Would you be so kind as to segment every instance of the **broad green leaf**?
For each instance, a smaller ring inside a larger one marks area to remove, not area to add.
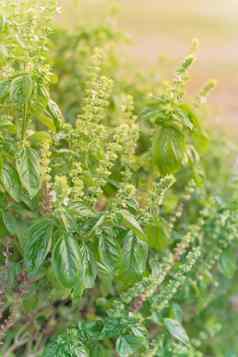
[[[169,229],[167,224],[165,220],[158,218],[159,219],[154,219],[152,222],[148,223],[145,229],[145,236],[146,241],[150,247],[160,252],[165,250],[168,247],[169,243],[169,237],[170,237],[169,233]]]
[[[76,230],[76,221],[74,216],[70,210],[66,208],[65,208],[61,210],[59,214],[60,219],[63,223],[66,231],[68,232],[72,232]]]
[[[37,113],[36,116],[37,120],[43,125],[49,129],[54,132],[56,131],[56,128],[54,124],[54,121],[49,117],[48,116],[41,113]]]
[[[19,178],[15,169],[10,165],[6,163],[4,163],[1,173],[1,181],[8,194],[17,202],[19,202],[21,199],[21,186]]]
[[[164,323],[167,329],[172,336],[179,341],[186,345],[190,344],[189,343],[189,338],[185,330],[179,321],[171,319],[164,319]]]
[[[81,270],[82,264],[82,260],[81,255],[79,251],[79,247],[77,243],[73,237],[64,234],[57,242],[54,248],[52,260],[53,268],[57,278],[62,285],[67,288],[73,287],[76,282],[80,277]]]
[[[124,209],[121,213],[126,224],[131,230],[134,234],[140,238],[144,238],[144,234],[143,230],[140,225],[139,223],[133,215],[129,212],[125,210]]]
[[[36,84],[36,88],[35,88],[37,99],[37,103],[34,103],[34,108],[32,108],[34,112],[36,115],[43,112],[46,108],[50,99],[50,96],[48,88],[41,82],[43,81],[37,81]]]
[[[161,128],[157,136],[155,136],[152,147],[152,155],[154,164],[158,167],[162,175],[174,173],[180,169],[183,165],[184,157],[185,159],[186,147],[185,138],[181,131],[177,130],[173,128],[169,128],[165,127],[166,128]]]
[[[94,225],[90,230],[88,234],[88,236],[92,236],[100,226],[104,223],[105,217],[104,215],[100,216],[99,218]]]
[[[2,213],[2,218],[5,226],[7,230],[12,236],[16,236],[17,237],[20,244],[19,249],[23,252],[25,244],[27,237],[27,232],[29,227],[29,223],[27,219],[23,220],[18,217],[17,217],[12,213],[6,210]]]
[[[33,88],[34,84],[32,78],[29,74],[25,74],[17,77],[12,80],[10,87],[10,99],[14,102],[21,104],[27,104],[30,100],[33,92]]]
[[[129,234],[125,239],[123,247],[122,257],[123,271],[132,274],[143,274],[145,270],[148,254],[148,245],[144,242]]]
[[[193,127],[193,125],[188,115],[178,108],[176,112],[182,123],[183,123],[184,127],[192,131]]]
[[[180,109],[192,124],[195,128],[200,130],[200,120],[196,113],[194,111],[193,107],[186,103],[183,103],[179,105],[179,107]]]
[[[82,243],[79,250],[80,260],[81,264],[80,271],[80,278],[85,288],[91,288],[94,286],[97,273],[96,267],[96,263],[95,258],[92,252],[88,246],[84,243]]]
[[[80,276],[79,278],[75,283],[72,289],[71,294],[72,298],[79,299],[83,296],[85,289],[85,287],[80,279]]]
[[[50,135],[48,132],[44,131],[37,131],[29,137],[29,139],[32,143],[32,144],[37,146],[41,146],[47,143],[51,140]]]
[[[144,345],[144,338],[137,336],[129,335],[125,335],[127,336],[121,336],[117,339],[116,344],[116,350],[119,355],[119,356],[124,357],[130,356],[141,349]]]
[[[56,130],[59,130],[64,119],[61,111],[57,104],[52,100],[49,100],[48,105],[46,110],[46,114],[53,120]]]
[[[15,216],[6,210],[2,213],[2,215],[3,221],[5,225],[6,228],[11,235],[16,235],[18,228],[18,222]]]
[[[16,163],[17,169],[22,185],[27,191],[31,197],[32,198],[39,192],[41,183],[40,157],[38,153],[38,152],[31,148],[24,148],[22,149],[21,149],[17,156]]]
[[[112,266],[106,265],[100,262],[97,262],[97,271],[98,275],[100,278],[100,283],[104,293],[107,294],[112,292],[112,285],[114,277],[114,271]]]
[[[98,248],[100,259],[103,264],[112,268],[112,271],[118,264],[120,259],[121,253],[120,245],[117,238],[115,237],[110,237],[105,235],[101,237],[100,236]]]
[[[29,272],[33,274],[38,273],[48,254],[50,250],[52,242],[53,224],[52,220],[45,218],[41,218],[30,227],[28,234],[28,238],[27,242],[25,246],[25,263]]]

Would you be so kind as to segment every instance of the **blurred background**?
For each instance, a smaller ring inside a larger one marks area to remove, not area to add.
[[[198,54],[198,60],[193,69],[192,81],[190,91],[195,92],[208,78],[217,79],[218,85],[210,99],[212,124],[221,128],[231,135],[236,135],[238,131],[238,100],[237,96],[238,88],[238,25],[237,21],[238,11],[238,0],[119,0],[120,10],[117,17],[119,30],[128,34],[131,42],[120,49],[122,57],[135,66],[140,71],[148,71],[156,66],[159,76],[164,69],[163,63],[167,62],[168,73],[173,70],[175,66],[186,54],[191,45],[192,38],[197,38],[200,42],[200,48]],[[111,2],[110,0],[61,0],[62,12],[58,19],[61,25],[69,27],[78,26],[85,22],[99,23],[104,20]]]

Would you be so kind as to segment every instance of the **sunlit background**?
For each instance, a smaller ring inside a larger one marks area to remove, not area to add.
[[[123,46],[120,53],[137,66],[138,70],[147,71],[153,66],[157,66],[159,75],[161,70],[159,58],[166,58],[168,62],[175,63],[183,57],[189,48],[193,38],[198,38],[200,42],[200,48],[197,62],[193,69],[193,78],[191,90],[197,89],[207,78],[218,79],[218,87],[210,99],[213,124],[222,128],[231,135],[238,130],[238,98],[238,24],[237,20],[238,14],[238,0],[120,0],[120,11],[118,15],[118,26],[120,30],[126,32],[131,38],[130,44]],[[105,17],[109,8],[110,0],[61,0],[62,14],[59,18],[61,24],[68,27],[77,26],[87,21],[100,23]]]

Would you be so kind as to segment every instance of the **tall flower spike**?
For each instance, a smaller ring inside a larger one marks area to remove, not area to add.
[[[76,125],[78,128],[83,121],[86,122],[102,123],[105,118],[105,114],[109,103],[109,99],[111,94],[113,82],[109,79],[102,75],[102,68],[105,56],[103,50],[99,49],[95,49],[90,66],[88,72],[87,84],[85,92],[85,97],[83,102],[82,111],[77,120]]]

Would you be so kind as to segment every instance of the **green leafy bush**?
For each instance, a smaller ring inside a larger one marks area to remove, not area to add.
[[[200,116],[202,103],[214,86],[210,81],[195,99],[188,101],[185,90],[189,69],[195,58],[196,44],[177,70],[174,79],[154,86],[146,84],[143,90],[139,84],[118,77],[118,65],[112,47],[121,37],[117,31],[105,26],[97,29],[80,29],[72,34],[62,31],[52,33],[52,18],[57,10],[57,2],[45,0],[11,0],[0,4],[0,74],[0,214],[0,274],[1,278],[0,299],[0,326],[1,352],[3,356],[71,356],[233,356],[237,351],[237,341],[231,332],[227,344],[222,337],[226,328],[225,316],[234,314],[236,297],[237,198],[235,186],[236,176],[226,159],[226,144],[218,142],[207,134]],[[146,87],[152,89],[154,94],[150,95]],[[58,75],[52,73],[50,63]]]

